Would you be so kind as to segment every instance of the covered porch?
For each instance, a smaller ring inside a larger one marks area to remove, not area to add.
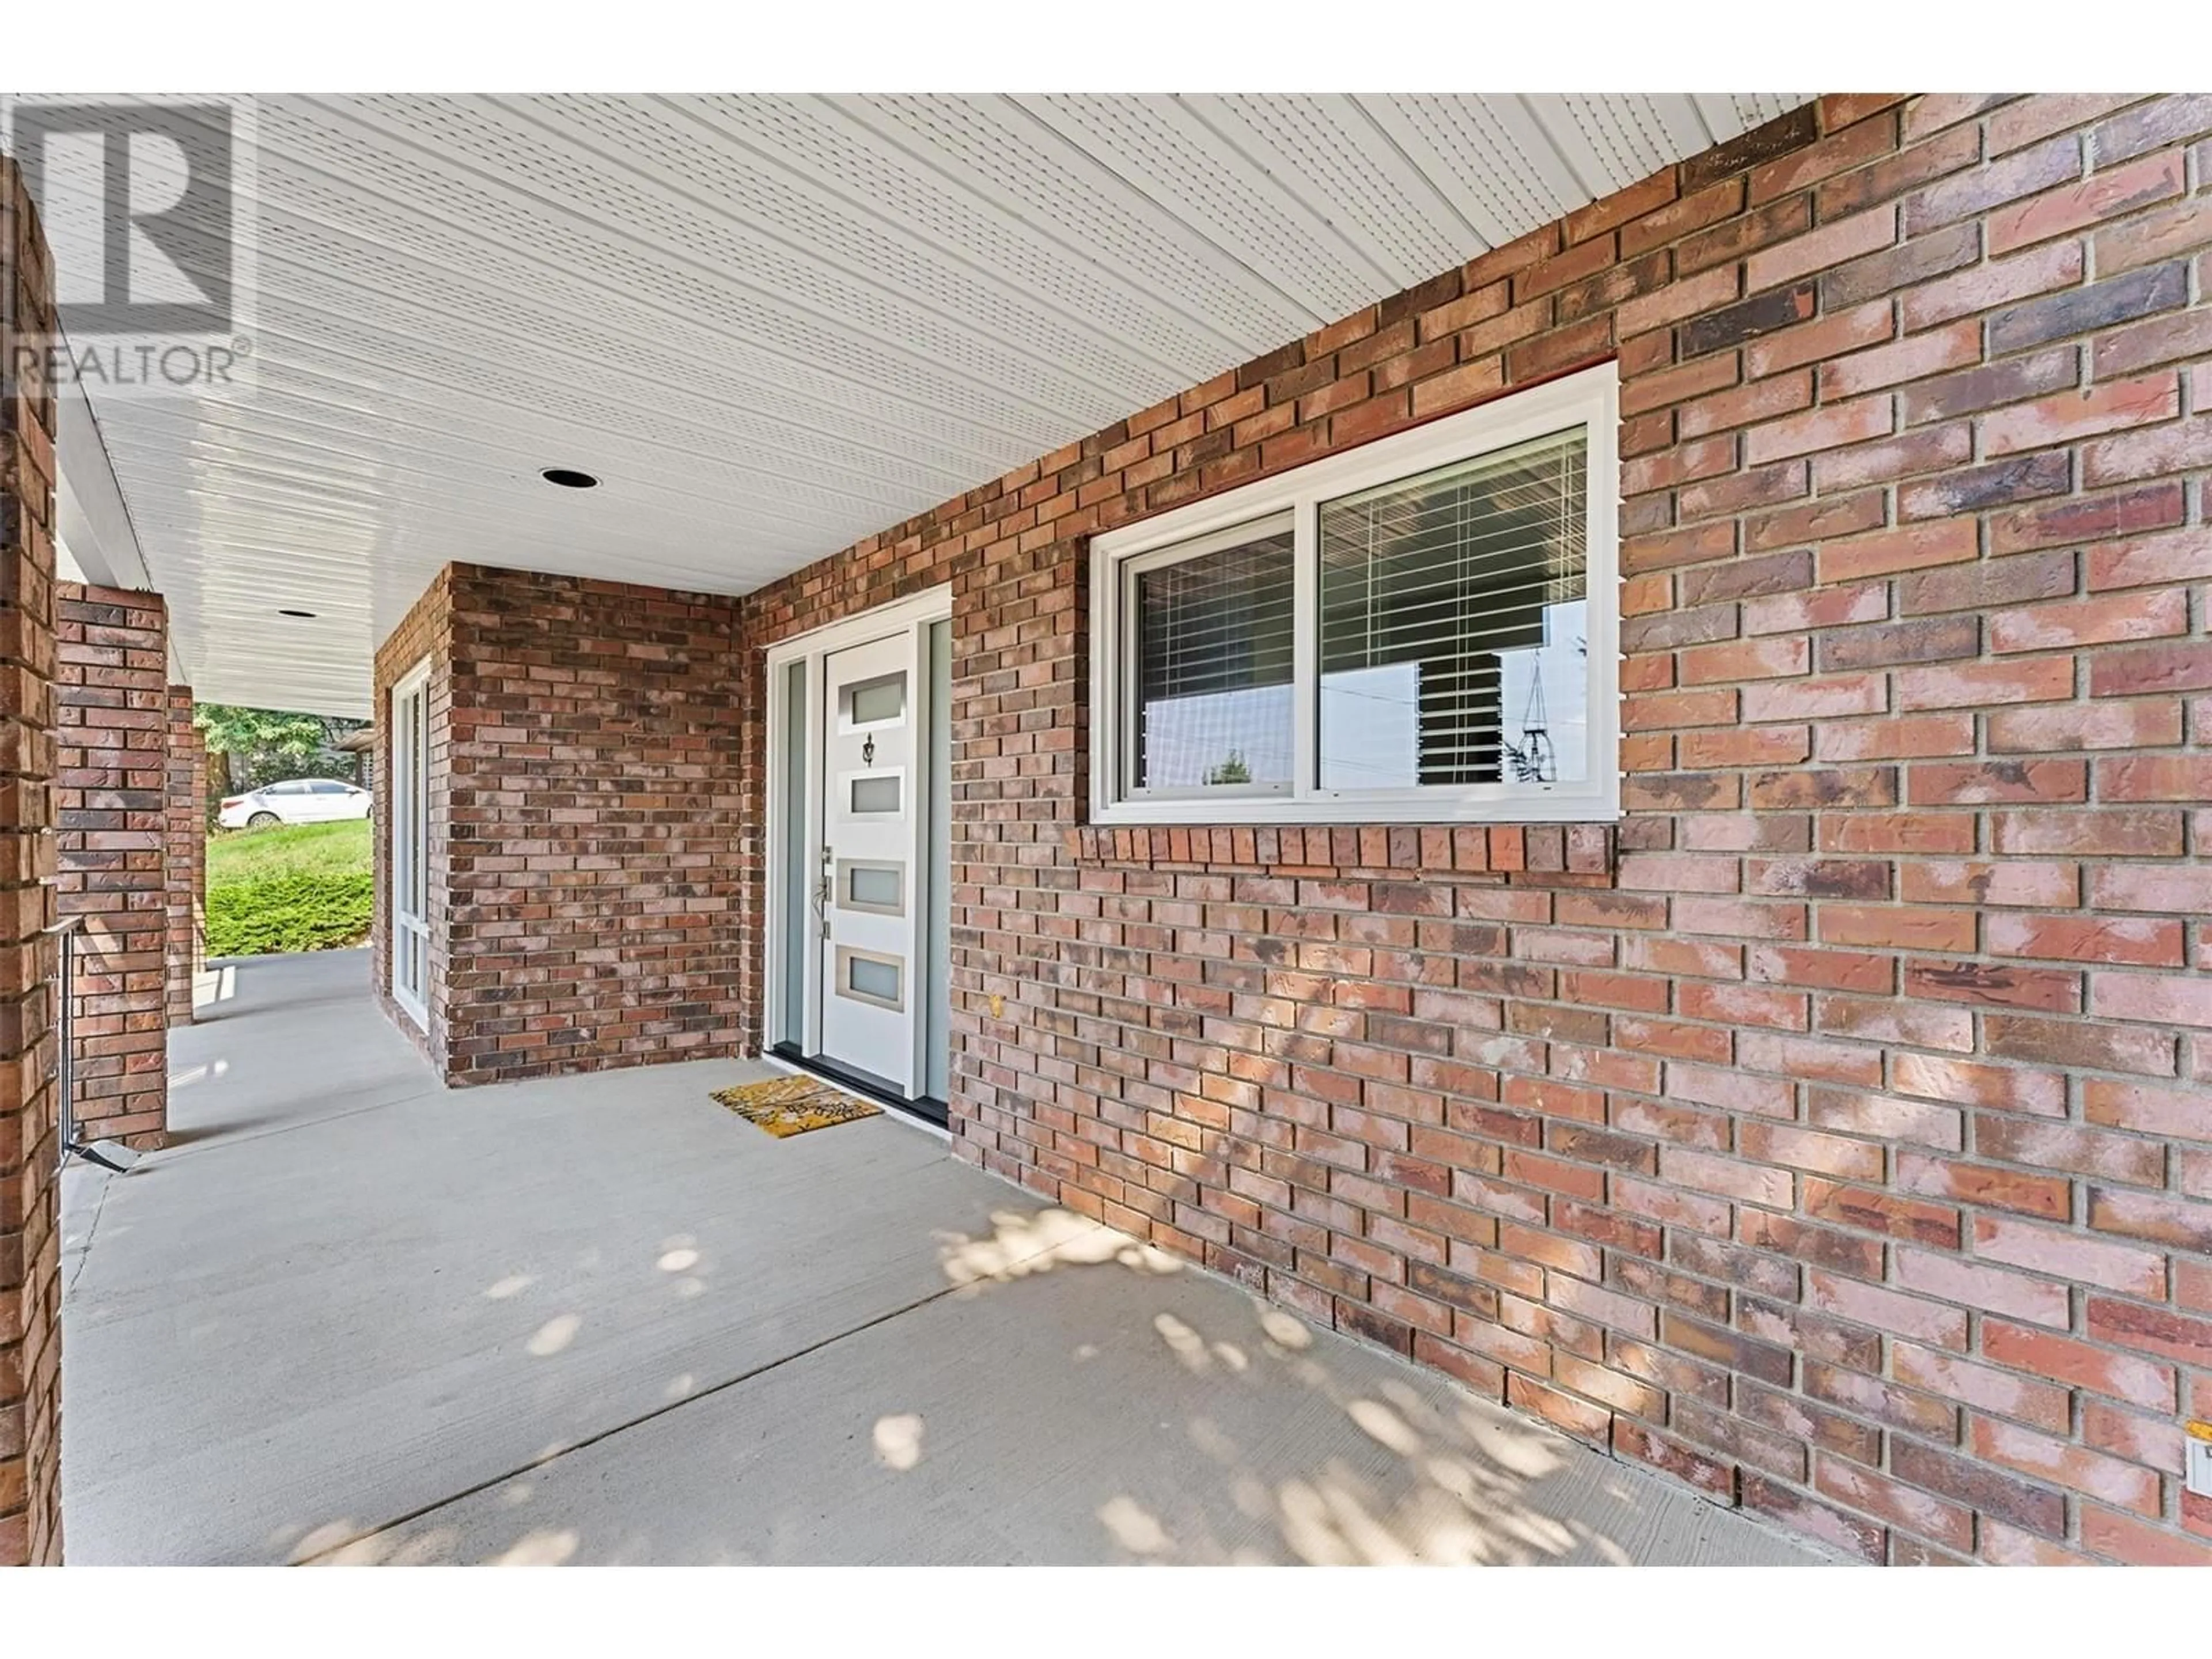
[[[1229,1563],[1237,1562],[1814,1563],[1808,1548],[1383,1353],[1261,1304],[1228,1283],[954,1161],[941,1138],[891,1115],[775,1141],[715,1104],[709,1091],[758,1073],[757,1062],[708,1060],[450,1091],[376,1008],[364,951],[218,964],[193,1024],[172,1034],[172,1143],[119,1177],[79,1164],[65,1180],[65,1521],[72,1562]]]
[[[0,358],[27,365],[0,394],[1,764],[0,1205],[0,1561],[46,1561],[85,1559],[1680,1559],[1757,1540],[1682,1492],[1876,1563],[2212,1563],[2212,553],[2203,477],[2212,460],[2212,99],[2198,94],[1813,94],[275,98],[161,112],[195,146],[241,134],[252,189],[205,183],[180,278],[252,255],[252,376],[142,399],[62,372],[106,261],[82,112],[50,111],[0,161]],[[371,955],[241,966],[196,1011],[203,769],[194,709],[213,702],[374,719]],[[809,1067],[950,1128],[873,1121],[772,1146],[707,1099],[767,1058]],[[56,1170],[103,1139],[150,1154],[137,1172],[73,1189],[65,1253]]]

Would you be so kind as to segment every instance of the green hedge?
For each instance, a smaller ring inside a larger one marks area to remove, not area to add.
[[[313,951],[357,945],[371,927],[374,882],[369,871],[328,872],[301,870],[270,875],[254,880],[210,885],[206,921],[206,948],[210,955],[220,957]]]

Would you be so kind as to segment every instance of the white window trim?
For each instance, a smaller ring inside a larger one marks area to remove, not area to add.
[[[409,818],[422,820],[422,854],[427,859],[428,851],[427,781],[428,753],[428,684],[431,663],[427,656],[392,686],[387,714],[392,733],[389,844],[392,854],[387,875],[389,903],[391,990],[394,1002],[423,1030],[428,1030],[429,929],[428,916],[411,915],[401,896],[412,890],[416,876]],[[415,938],[422,967],[424,995],[419,999],[403,981],[400,938],[403,931]],[[410,739],[421,750],[419,769],[400,753],[401,742]],[[400,717],[401,707],[420,696],[417,710],[404,722]]]
[[[1618,369],[1609,362],[1092,538],[1091,578],[1091,817],[1095,824],[1395,823],[1607,822],[1620,817]],[[1319,507],[1322,502],[1526,442],[1582,424],[1589,431],[1588,636],[1590,687],[1588,716],[1594,777],[1579,782],[1429,786],[1393,790],[1327,790],[1318,785],[1316,671]],[[1187,556],[1185,544],[1291,514],[1297,566],[1292,788],[1288,791],[1119,794],[1127,745],[1122,694],[1129,675],[1122,600],[1130,568]]]

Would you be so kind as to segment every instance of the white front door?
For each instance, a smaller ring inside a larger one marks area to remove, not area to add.
[[[921,867],[922,817],[919,808],[916,635],[908,628],[893,635],[832,652],[823,657],[822,837],[813,890],[820,930],[820,1055],[882,1080],[904,1097],[916,1094],[915,1067],[918,1011],[916,876]]]

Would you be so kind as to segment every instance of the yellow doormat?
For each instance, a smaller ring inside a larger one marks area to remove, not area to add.
[[[738,1085],[714,1092],[712,1098],[776,1138],[786,1138],[820,1128],[881,1115],[881,1108],[811,1077],[787,1076]]]

